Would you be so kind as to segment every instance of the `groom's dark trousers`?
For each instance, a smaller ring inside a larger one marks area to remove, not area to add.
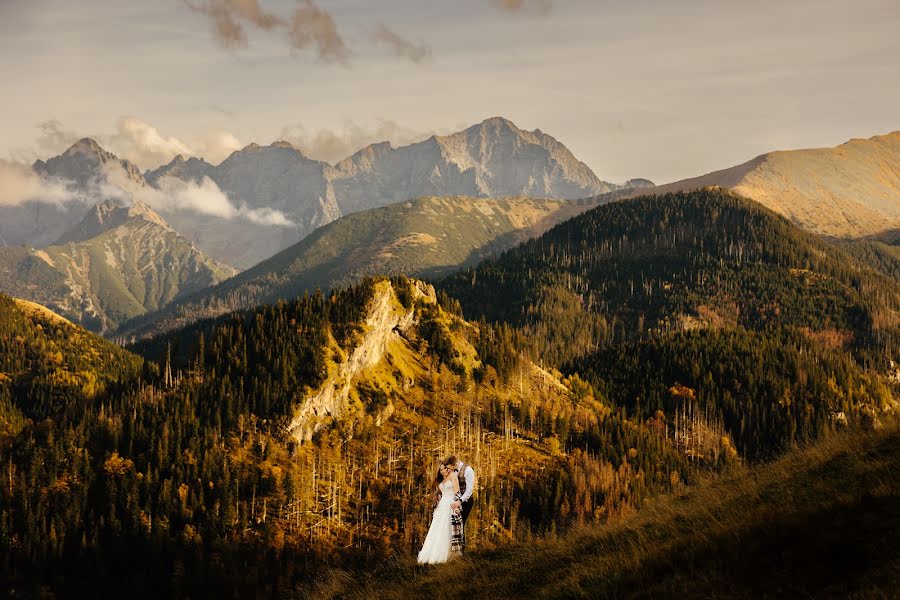
[[[467,501],[461,503],[461,514],[463,521],[463,526],[465,526],[469,515],[473,507],[473,498],[470,497]]]

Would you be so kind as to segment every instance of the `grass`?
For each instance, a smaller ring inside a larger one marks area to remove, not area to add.
[[[474,552],[450,565],[428,568],[417,566],[408,556],[367,575],[332,572],[298,594],[309,599],[432,598],[745,598],[792,597],[891,598],[900,596],[900,465],[900,428],[893,424],[875,432],[839,434],[813,447],[795,451],[772,463],[705,482],[680,495],[660,497],[635,514],[611,525],[582,527],[562,537],[488,551]]]

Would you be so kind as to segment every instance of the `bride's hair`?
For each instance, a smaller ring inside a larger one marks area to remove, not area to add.
[[[442,462],[438,467],[436,475],[432,485],[434,493],[440,493],[440,484],[444,481],[445,477],[442,475],[441,470],[446,464]]]

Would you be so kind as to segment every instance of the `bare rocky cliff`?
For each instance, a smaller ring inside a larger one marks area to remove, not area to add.
[[[368,370],[378,366],[388,353],[393,343],[402,346],[409,344],[404,336],[416,323],[416,303],[420,300],[429,303],[437,302],[433,286],[420,281],[412,281],[413,305],[410,309],[403,306],[390,282],[384,280],[377,283],[374,294],[367,308],[367,315],[360,338],[349,355],[339,351],[342,359],[332,366],[328,377],[322,386],[303,399],[288,427],[288,433],[300,442],[309,440],[316,431],[331,419],[339,419],[350,405],[352,387]]]

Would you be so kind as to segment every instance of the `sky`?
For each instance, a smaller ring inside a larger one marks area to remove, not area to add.
[[[769,150],[827,146],[900,129],[900,3],[896,0],[753,0],[267,0],[0,0],[0,160],[27,162],[57,154],[78,137],[89,136],[145,168],[154,168],[178,153],[200,155],[215,163],[243,145],[287,139],[313,157],[334,162],[369,143],[386,139],[398,145],[461,129],[491,116],[504,116],[529,131],[537,128],[557,138],[602,179],[615,182],[642,176],[660,184],[735,165]]]

